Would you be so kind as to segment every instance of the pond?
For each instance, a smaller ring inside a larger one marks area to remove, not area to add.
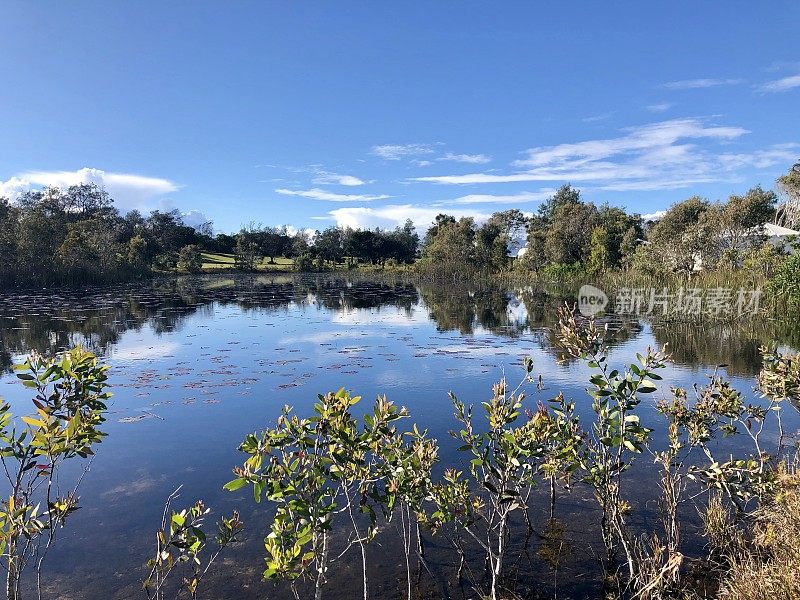
[[[370,400],[380,394],[409,409],[411,418],[441,443],[441,466],[465,464],[448,432],[454,425],[450,390],[465,402],[477,404],[491,395],[491,385],[505,375],[512,384],[522,379],[521,358],[531,356],[546,388],[530,387],[528,401],[532,407],[562,391],[576,401],[581,418],[589,419],[588,370],[580,363],[559,361],[551,329],[563,299],[532,289],[468,289],[342,278],[337,277],[279,276],[174,278],[126,286],[0,294],[0,393],[18,412],[28,409],[29,395],[8,369],[28,352],[53,353],[77,344],[96,352],[109,366],[113,394],[103,442],[80,489],[81,509],[69,520],[45,566],[45,587],[53,598],[142,598],[141,583],[167,496],[181,485],[179,504],[188,505],[200,497],[219,515],[238,508],[247,526],[241,542],[229,550],[212,574],[206,597],[288,598],[286,590],[261,580],[263,547],[270,511],[268,503],[257,505],[246,488],[233,493],[221,490],[243,458],[236,448],[246,434],[273,424],[284,404],[308,415],[318,394],[344,387]],[[702,383],[718,365],[749,398],[760,364],[758,346],[773,339],[788,347],[798,347],[795,330],[776,323],[652,325],[636,319],[610,318],[612,362],[623,366],[647,347],[668,344],[675,361],[666,371],[664,385],[642,404],[643,421],[658,422],[654,402],[669,395],[669,386]],[[532,540],[516,529],[514,543],[530,545],[524,564],[516,566],[520,589],[529,594],[590,597],[597,588],[600,547],[592,496],[578,486],[560,497],[554,519],[549,521],[543,498],[534,498]],[[390,524],[369,549],[371,588],[375,598],[401,598],[406,578],[397,538]],[[637,507],[633,519],[645,523],[657,521],[652,458],[645,457],[630,475],[643,483],[632,488]],[[474,597],[467,584],[461,592],[452,582],[456,562],[444,537],[428,537],[431,567],[450,583],[453,597]],[[349,598],[360,592],[359,560],[355,556],[332,574],[329,597]],[[431,574],[420,574],[419,591],[423,598],[436,592]],[[786,411],[784,426],[791,433],[800,427],[796,412]],[[548,547],[556,538],[562,551],[555,561]]]

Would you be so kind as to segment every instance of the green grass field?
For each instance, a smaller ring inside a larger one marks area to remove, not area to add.
[[[233,254],[214,253],[202,252],[203,265],[203,269],[211,271],[216,270],[234,269],[235,263]],[[270,263],[268,258],[264,258],[257,266],[257,270],[270,271],[287,271],[293,268],[294,260],[287,258],[280,257],[274,259],[275,263]]]

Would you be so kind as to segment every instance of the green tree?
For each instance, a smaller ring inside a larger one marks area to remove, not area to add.
[[[545,254],[549,263],[570,264],[587,261],[590,248],[591,233],[599,221],[597,208],[591,203],[565,201],[559,203],[552,214],[551,224],[545,235]]]
[[[316,253],[325,260],[332,262],[336,264],[342,261],[344,253],[343,231],[338,227],[330,227],[320,232],[317,232],[315,237],[314,246]]]
[[[203,264],[201,250],[199,246],[193,244],[182,247],[180,251],[177,266],[178,269],[189,273],[197,273],[201,271]]]
[[[475,263],[475,235],[474,218],[463,217],[456,222],[448,219],[442,219],[439,223],[434,237],[426,244],[423,255],[427,262],[437,267],[443,267],[461,272],[474,267]]]
[[[262,258],[258,244],[252,238],[251,234],[247,231],[242,229],[237,236],[234,262],[237,269],[252,271],[255,269],[257,264]]]
[[[748,191],[744,196],[731,195],[721,210],[719,225],[725,246],[732,249],[738,253],[753,247],[759,246],[765,241],[760,228],[772,218],[775,212],[775,204],[778,196],[772,191],[764,191],[759,185]]]
[[[595,228],[592,232],[590,245],[589,268],[596,273],[601,273],[607,270],[612,264],[612,259],[611,238],[608,232],[604,227],[600,226]]]
[[[713,263],[720,248],[720,234],[718,224],[718,213],[707,200],[695,196],[672,206],[666,213],[651,229],[648,239],[652,247],[647,250],[659,255],[668,268],[681,272],[692,272],[701,261],[706,266]]]

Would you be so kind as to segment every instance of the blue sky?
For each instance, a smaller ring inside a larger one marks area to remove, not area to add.
[[[695,193],[717,200],[759,183],[767,187],[800,156],[800,2],[778,2],[354,2],[131,2],[2,0],[0,16],[0,193],[11,196],[40,185],[96,181],[111,191],[121,209],[181,208],[191,221],[212,218],[218,231],[235,231],[246,222],[320,228],[336,223],[354,226],[392,226],[410,217],[423,229],[438,211],[480,217],[512,207],[534,212],[540,200],[565,181],[582,188],[585,198],[651,214]]]

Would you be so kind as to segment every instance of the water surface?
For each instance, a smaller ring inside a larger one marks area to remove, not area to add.
[[[228,552],[223,568],[215,570],[207,597],[285,598],[286,591],[261,581],[262,541],[268,526],[269,506],[255,504],[246,489],[232,494],[221,489],[242,457],[235,449],[246,433],[271,425],[285,403],[306,414],[320,393],[345,387],[369,400],[382,393],[410,410],[412,419],[441,442],[442,466],[464,463],[447,431],[454,425],[449,390],[470,404],[489,398],[492,383],[505,375],[512,384],[522,378],[521,357],[532,356],[546,386],[544,391],[530,390],[530,406],[561,391],[578,400],[578,412],[588,420],[589,402],[584,391],[588,372],[582,364],[558,362],[551,329],[561,300],[531,289],[464,289],[319,277],[210,277],[167,279],[127,286],[0,294],[0,394],[18,410],[27,410],[29,396],[7,369],[30,351],[53,353],[80,343],[111,365],[110,379],[114,395],[106,428],[107,433],[81,489],[81,507],[64,530],[45,570],[49,588],[59,598],[141,598],[141,582],[166,497],[180,485],[183,505],[202,497],[217,513],[240,509],[247,526],[242,542]],[[721,364],[740,390],[752,397],[752,378],[759,369],[758,346],[772,339],[796,347],[792,329],[770,323],[654,326],[643,321],[611,318],[612,362],[627,363],[648,346],[669,345],[676,362],[668,368],[663,388],[642,406],[643,418],[657,423],[654,405],[674,385],[691,386]],[[560,500],[555,521],[548,523],[541,498],[535,498],[535,528],[519,587],[527,593],[549,594],[558,585],[559,597],[584,597],[596,588],[597,532],[592,497],[577,489]],[[390,527],[370,550],[372,589],[375,597],[400,598],[405,575]],[[633,486],[632,494],[641,505],[634,518],[643,524],[655,524],[653,477],[643,464],[631,474],[647,485]],[[331,597],[350,598],[360,584],[355,556],[332,575]],[[451,580],[454,557],[445,538],[431,540],[431,564]],[[547,545],[559,537],[567,550],[557,564],[548,561]],[[420,594],[431,594],[434,584],[427,575],[420,580]],[[787,413],[787,431],[800,427],[796,415]],[[515,532],[515,543],[524,544],[522,532]]]

